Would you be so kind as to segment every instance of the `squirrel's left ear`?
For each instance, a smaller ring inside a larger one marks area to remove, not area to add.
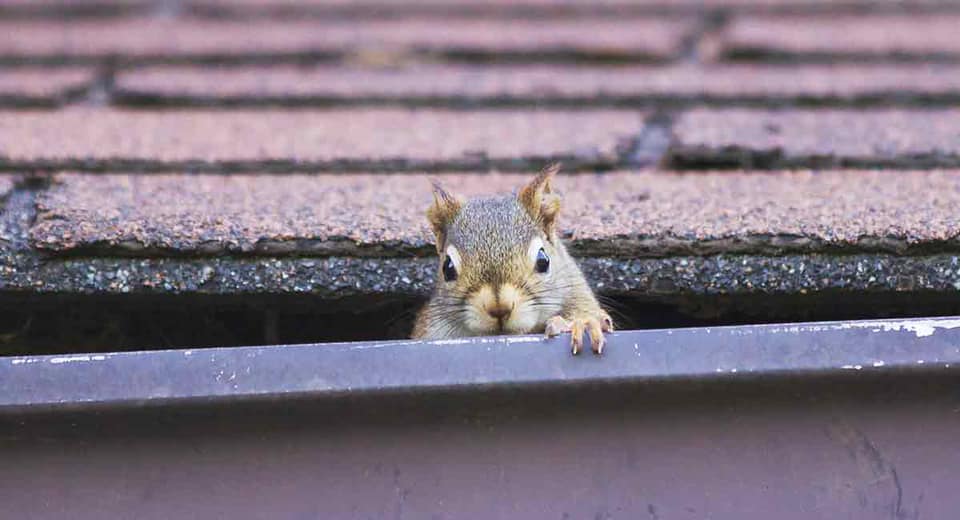
[[[447,227],[460,210],[463,201],[458,197],[447,192],[437,181],[433,181],[433,195],[434,201],[427,211],[427,217],[433,231],[436,236],[436,244],[439,252],[444,246],[445,236]]]
[[[555,222],[561,206],[560,197],[552,192],[551,183],[554,177],[560,169],[560,163],[554,163],[544,168],[537,177],[522,189],[518,195],[518,200],[528,213],[542,228],[548,238],[552,241],[555,235]]]

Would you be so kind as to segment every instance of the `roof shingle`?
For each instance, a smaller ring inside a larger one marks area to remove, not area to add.
[[[511,110],[474,112],[390,109],[149,112],[88,109],[73,109],[53,112],[11,112],[0,115],[0,135],[9,136],[0,143],[0,165],[8,169],[48,167],[93,167],[103,169],[202,169],[225,171],[258,169],[287,170],[327,168],[445,168],[531,167],[556,158],[577,165],[617,165],[622,149],[638,135],[643,125],[641,113],[608,110],[578,111]]]
[[[720,36],[719,47],[722,54],[729,57],[768,57],[790,59],[947,59],[960,60],[960,41],[955,37],[960,23],[960,14],[938,14],[905,16],[890,14],[852,14],[839,16],[795,17],[736,17]]]
[[[709,168],[714,167],[756,168],[827,167],[897,167],[902,168],[947,167],[960,165],[960,111],[954,109],[938,110],[910,110],[890,109],[865,111],[849,110],[795,110],[773,111],[738,109],[709,110],[699,109],[682,114],[674,126],[675,141],[669,152],[669,159],[675,167]]]
[[[304,59],[364,52],[395,54],[422,52],[431,54],[504,55],[529,54],[535,56],[564,55],[601,56],[661,60],[673,58],[694,26],[693,20],[685,18],[649,18],[625,20],[594,19],[589,21],[452,19],[437,23],[431,20],[362,20],[346,23],[337,20],[261,21],[209,21],[190,19],[144,18],[138,19],[75,20],[68,23],[52,21],[0,21],[0,58],[7,61],[61,61],[118,59],[160,61],[261,59],[271,63],[284,59],[300,62]]]
[[[79,94],[90,88],[95,79],[95,73],[91,69],[80,67],[56,68],[46,68],[31,67],[27,68],[16,68],[0,72],[0,104],[14,106],[53,106],[66,102],[71,97]]]
[[[628,257],[743,253],[764,254],[846,252],[960,251],[960,170],[887,173],[874,171],[678,174],[669,173],[564,175],[556,181],[565,205],[560,225],[578,255]],[[433,254],[424,214],[430,199],[429,178],[423,175],[373,176],[366,175],[192,176],[187,186],[184,176],[88,175],[60,175],[55,186],[40,196],[38,221],[30,232],[35,247],[58,254],[82,251],[111,255],[303,254],[384,256]],[[465,195],[511,192],[528,179],[522,176],[487,174],[447,174],[434,177]]]
[[[9,192],[14,188],[15,182],[15,176],[9,174],[0,175],[0,200],[6,197]],[[0,211],[2,211],[3,207],[0,207]]]

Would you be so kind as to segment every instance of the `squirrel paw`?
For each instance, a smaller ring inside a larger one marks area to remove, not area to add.
[[[605,343],[604,332],[609,332],[613,330],[612,319],[603,311],[595,315],[578,316],[568,320],[560,315],[554,316],[547,321],[545,329],[545,337],[550,338],[566,332],[572,332],[571,340],[572,352],[575,356],[581,351],[583,343],[583,335],[586,330],[590,334],[592,352],[598,355],[602,354]]]

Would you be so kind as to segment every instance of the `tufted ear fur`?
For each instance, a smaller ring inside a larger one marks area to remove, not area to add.
[[[460,210],[462,204],[462,200],[446,191],[437,181],[432,181],[434,203],[427,209],[427,218],[436,237],[436,247],[440,253],[444,247],[447,227]]]
[[[537,222],[551,242],[555,239],[555,222],[560,210],[560,197],[552,192],[551,182],[560,169],[560,163],[555,163],[546,167],[526,186],[518,193],[518,200],[531,217]]]

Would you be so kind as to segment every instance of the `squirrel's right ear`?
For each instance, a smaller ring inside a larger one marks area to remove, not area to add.
[[[436,243],[439,251],[443,246],[446,230],[449,224],[460,210],[462,203],[461,199],[449,193],[436,181],[432,181],[434,203],[427,209],[427,217],[433,231],[436,236]]]

